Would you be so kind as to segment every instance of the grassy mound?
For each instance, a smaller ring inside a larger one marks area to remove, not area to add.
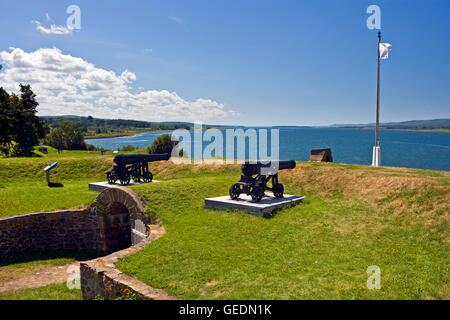
[[[418,170],[340,165],[301,164],[294,170],[280,174],[288,193],[307,195],[305,204],[277,213],[273,219],[264,219],[241,212],[232,213],[204,209],[203,198],[227,194],[228,188],[239,176],[238,166],[178,166],[168,163],[159,163],[155,170],[168,180],[163,183],[133,187],[146,201],[147,214],[161,220],[167,230],[167,234],[141,251],[122,260],[119,264],[121,270],[142,280],[152,286],[163,289],[180,298],[205,299],[394,299],[431,299],[450,298],[450,230],[449,225],[450,173]],[[373,265],[381,267],[381,290],[368,290],[366,269]]]
[[[101,181],[105,180],[105,172],[112,167],[112,155],[102,155],[98,152],[72,151],[66,151],[60,154],[50,147],[49,154],[31,158],[0,158],[0,165],[0,208],[0,218],[21,214],[42,211],[71,208],[88,205],[94,200],[97,194],[87,190],[87,182],[95,180]],[[55,161],[59,162],[58,166],[52,174],[52,182],[58,182],[63,184],[63,188],[49,188],[45,181],[44,167]]]

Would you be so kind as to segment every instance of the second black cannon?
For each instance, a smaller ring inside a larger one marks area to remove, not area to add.
[[[121,185],[128,185],[132,180],[136,182],[152,182],[153,178],[153,175],[148,166],[149,162],[162,161],[166,161],[170,159],[170,154],[131,154],[129,155],[117,155],[114,159],[115,164],[112,170],[107,173],[107,180],[109,184],[115,184],[118,180]]]
[[[260,202],[265,195],[266,197],[265,191],[271,191],[275,198],[283,198],[284,194],[284,188],[283,184],[279,183],[278,176],[278,172],[281,170],[294,169],[296,166],[296,162],[292,160],[287,161],[255,162],[254,163],[246,162],[241,167],[242,174],[240,179],[237,183],[232,185],[229,190],[229,195],[232,200],[237,200],[241,194],[246,194],[250,196],[254,202]]]

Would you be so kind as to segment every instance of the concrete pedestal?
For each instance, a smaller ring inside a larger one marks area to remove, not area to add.
[[[230,210],[240,210],[260,216],[268,216],[275,211],[288,207],[292,207],[298,205],[305,198],[302,196],[285,195],[284,198],[277,199],[270,193],[266,193],[267,197],[263,198],[259,203],[252,202],[251,196],[241,195],[238,200],[231,200],[229,196],[225,196],[213,198],[205,198],[205,207],[209,209]]]
[[[106,189],[111,188],[117,187],[121,187],[120,183],[117,183],[112,185],[107,182],[92,182],[94,183],[89,183],[88,187],[90,191],[101,192]],[[129,185],[128,186],[136,185],[149,184],[147,183],[138,183],[131,181]],[[154,181],[150,183],[157,183],[161,181],[156,180],[152,180]]]
[[[374,146],[373,151],[373,156],[372,165],[373,167],[377,167],[381,166],[381,148],[378,146]]]

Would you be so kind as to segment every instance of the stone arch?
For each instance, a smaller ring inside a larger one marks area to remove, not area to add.
[[[113,187],[104,190],[97,198],[95,204],[95,210],[98,221],[100,233],[99,234],[99,248],[103,253],[107,254],[136,244],[147,238],[149,234],[148,225],[148,219],[144,211],[144,206],[138,195],[129,189],[118,187]]]

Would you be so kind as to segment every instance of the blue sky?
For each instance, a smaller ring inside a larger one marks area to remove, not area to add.
[[[366,29],[367,5],[376,4],[381,7],[383,40],[394,45],[390,58],[382,63],[382,121],[397,121],[417,119],[450,118],[450,45],[448,34],[450,27],[450,1],[325,1],[203,0],[157,1],[20,1],[2,0],[0,15],[0,50],[4,56],[4,72],[10,67],[10,75],[2,77],[0,85],[11,89],[23,69],[12,70],[18,59],[8,54],[14,47],[30,54],[41,48],[56,48],[60,50],[59,58],[67,57],[80,58],[100,69],[114,72],[121,83],[110,91],[123,92],[114,101],[103,95],[104,100],[77,101],[77,95],[88,97],[84,89],[64,88],[66,93],[57,98],[52,96],[51,80],[35,84],[43,114],[75,113],[85,115],[153,120],[193,120],[197,117],[206,122],[254,125],[324,125],[338,123],[365,123],[374,121],[376,65],[376,31]],[[81,7],[81,30],[68,35],[43,34],[37,31],[35,20],[48,27],[52,24],[64,26],[67,18],[66,9],[71,3]],[[136,75],[123,83],[125,69]],[[126,97],[130,97],[137,106],[128,109]],[[37,78],[46,79],[47,75],[33,73]],[[47,22],[46,13],[52,18]]]

